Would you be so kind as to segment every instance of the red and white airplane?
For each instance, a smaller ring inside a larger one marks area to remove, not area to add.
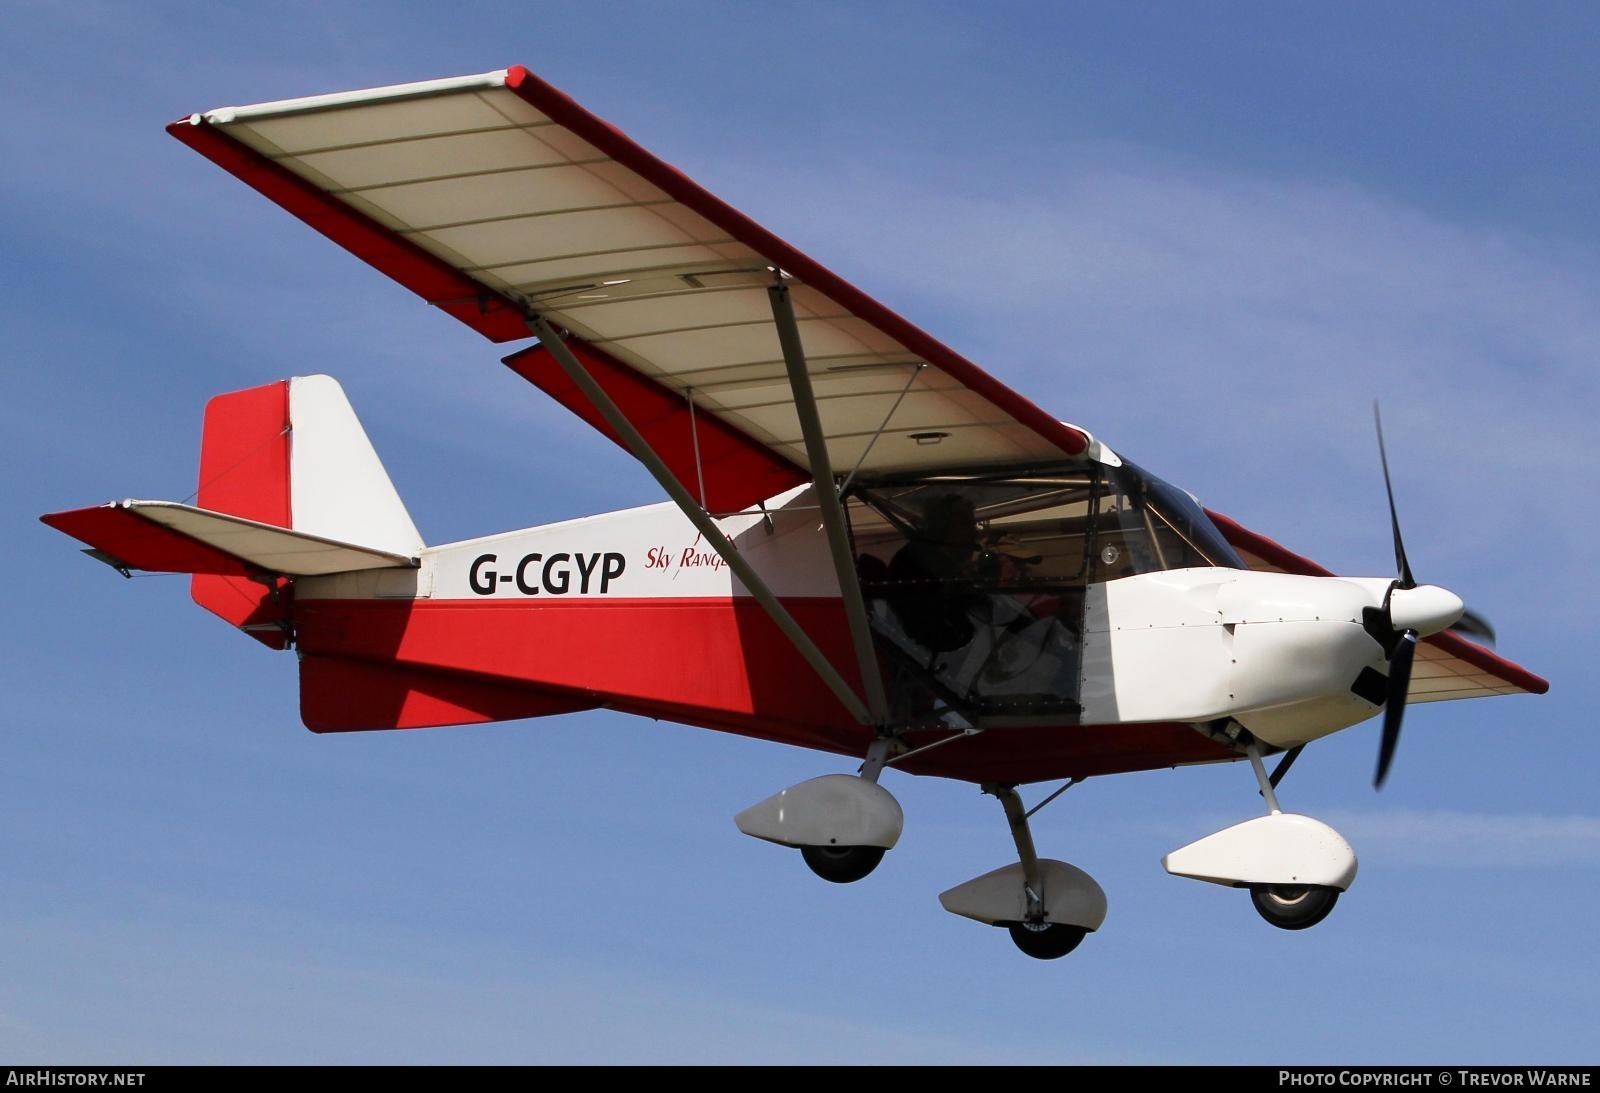
[[[1046,412],[700,187],[523,68],[488,74],[209,111],[174,122],[168,132],[431,304],[497,343],[538,338],[504,363],[643,462],[671,502],[451,544],[425,546],[336,381],[304,376],[215,397],[206,408],[197,504],[130,500],[43,516],[119,569],[191,573],[195,601],[263,644],[299,656],[302,719],[315,733],[514,720],[604,707],[863,758],[859,775],[826,775],[789,788],[737,815],[741,831],[800,851],[813,871],[839,883],[865,877],[901,834],[902,810],[878,779],[884,767],[978,783],[1004,805],[1019,860],[941,894],[948,911],[1008,929],[1022,951],[1043,959],[1067,954],[1105,919],[1105,894],[1083,870],[1035,854],[1027,817],[1087,776],[1247,758],[1267,812],[1168,854],[1168,872],[1249,890],[1260,914],[1286,930],[1320,922],[1357,873],[1354,851],[1329,825],[1278,808],[1276,783],[1306,743],[1385,712],[1378,782],[1393,755],[1405,702],[1547,691],[1548,683],[1462,635],[1490,636],[1451,592],[1413,580],[1395,521],[1396,577],[1343,578],[1214,512]],[[1030,811],[1017,785],[1067,780]],[[691,653],[692,672],[648,654],[665,643]],[[1286,753],[1269,777],[1262,756]]]

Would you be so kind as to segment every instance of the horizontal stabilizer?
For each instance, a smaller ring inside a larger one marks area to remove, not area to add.
[[[40,520],[94,547],[102,558],[122,568],[161,572],[247,576],[265,573],[296,577],[385,568],[416,568],[417,559],[191,506],[167,501],[126,500],[105,505],[45,515]]]

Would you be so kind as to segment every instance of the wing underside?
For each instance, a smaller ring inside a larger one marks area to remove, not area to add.
[[[683,403],[700,417],[719,420],[784,463],[806,469],[808,462],[771,310],[768,287],[781,280],[790,290],[833,468],[867,473],[1058,461],[1085,451],[1087,439],[741,214],[527,71],[517,68],[479,76],[213,111],[174,123],[169,131],[360,257],[496,342],[528,337],[527,316],[534,312]]]

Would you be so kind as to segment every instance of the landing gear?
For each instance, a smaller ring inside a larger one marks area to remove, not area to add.
[[[1247,888],[1256,911],[1270,924],[1284,930],[1304,930],[1321,922],[1332,911],[1340,893],[1348,889],[1357,872],[1357,858],[1348,843],[1331,827],[1310,817],[1280,811],[1273,785],[1263,767],[1257,745],[1251,741],[1246,748],[1270,814],[1219,831],[1167,855],[1162,862],[1168,873],[1237,888]]]
[[[1098,929],[1106,916],[1106,899],[1098,884],[1085,872],[1065,862],[1037,857],[1027,820],[1030,815],[1013,785],[985,784],[982,791],[998,798],[1005,810],[1020,860],[946,891],[939,896],[943,906],[953,913],[992,925],[1007,928],[1014,943],[1026,955],[1040,960],[1057,959],[1073,951],[1088,933]]]
[[[859,776],[827,775],[795,785],[737,814],[736,825],[747,835],[800,850],[805,864],[820,877],[834,883],[850,883],[868,876],[897,841],[903,828],[903,813],[895,798],[876,781],[889,756],[892,741],[881,737],[870,749]]]
[[[804,862],[817,876],[834,883],[851,883],[862,879],[871,873],[881,861],[887,848],[876,846],[801,846],[801,851]]]
[[[1058,959],[1071,953],[1081,942],[1088,932],[1085,928],[1056,924],[1013,923],[1009,925],[1009,933],[1016,947],[1030,957],[1043,960]]]
[[[1252,885],[1250,889],[1251,900],[1257,911],[1268,923],[1285,930],[1300,930],[1309,928],[1319,923],[1332,911],[1340,891],[1332,887],[1309,885]]]

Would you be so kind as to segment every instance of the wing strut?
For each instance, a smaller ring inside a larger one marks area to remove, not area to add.
[[[629,451],[642,463],[754,597],[785,636],[857,721],[867,726],[875,723],[874,717],[838,671],[719,528],[706,509],[700,505],[572,353],[563,340],[543,317],[534,312],[527,318],[528,325],[574,383],[626,445]],[[877,679],[875,670],[868,678],[875,683]]]
[[[813,477],[813,493],[818,502],[869,707],[874,725],[881,729],[887,724],[888,708],[839,495],[838,484],[834,477],[788,287],[776,282],[767,289]]]

